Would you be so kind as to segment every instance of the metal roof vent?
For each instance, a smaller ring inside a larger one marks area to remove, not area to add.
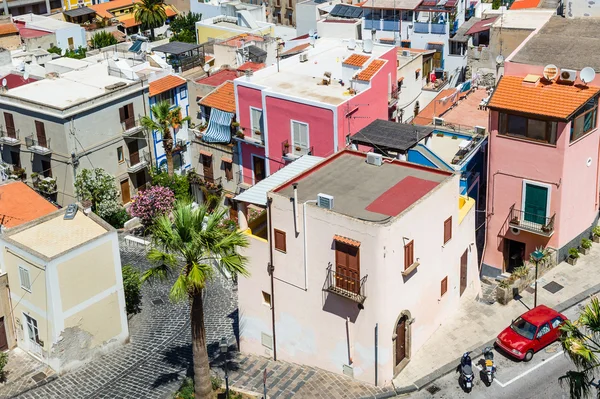
[[[64,215],[64,220],[70,220],[74,219],[75,215],[77,214],[78,206],[77,204],[69,204]]]
[[[334,197],[330,195],[319,193],[317,196],[317,206],[331,210],[332,208],[333,210],[334,202]]]
[[[381,154],[380,154],[369,152],[366,159],[367,164],[378,166],[381,166],[383,162],[383,158]]]

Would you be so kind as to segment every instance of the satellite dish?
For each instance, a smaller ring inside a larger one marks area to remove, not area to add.
[[[595,77],[595,72],[593,68],[589,67],[586,67],[581,70],[580,75],[580,80],[584,83],[586,84],[591,82]]]
[[[496,58],[496,63],[498,64],[502,64],[504,61],[504,57],[502,55],[498,55]]]
[[[356,47],[356,43],[355,38],[354,40],[353,38],[349,40],[348,47],[349,50],[354,50]]]
[[[371,53],[373,48],[373,43],[372,39],[365,39],[363,42],[363,51],[366,53]]]
[[[310,45],[314,47],[314,46],[316,42],[316,40],[314,36],[310,36],[309,41]]]
[[[2,86],[6,88],[7,86],[7,80],[8,79],[4,78],[2,80]]]
[[[211,68],[209,64],[205,63],[203,67],[203,70],[206,72],[208,72],[210,69]]]
[[[26,70],[24,73],[23,78],[24,80],[28,80],[29,78],[29,71]]]
[[[315,35],[315,31],[311,29],[312,30],[309,30],[308,36],[311,37],[313,37]]]
[[[559,70],[557,66],[553,64],[550,64],[545,66],[543,71],[543,75],[545,79],[550,81],[554,79],[558,76]]]

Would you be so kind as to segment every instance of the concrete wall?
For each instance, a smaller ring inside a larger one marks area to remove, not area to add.
[[[296,32],[297,36],[301,36],[309,33],[310,30],[317,31],[317,22],[320,18],[318,9],[316,4],[311,0],[303,2],[298,2],[296,5],[295,17],[296,19]],[[326,36],[320,35],[324,37]]]
[[[339,21],[333,20],[321,20],[316,23],[316,30],[319,37],[326,37],[348,39],[353,38],[356,40],[362,40],[362,20],[356,20],[355,22],[351,23],[345,20]],[[366,37],[370,39],[370,36]]]
[[[564,15],[568,18],[596,18],[600,17],[600,4],[594,1],[567,0],[564,9]]]
[[[399,55],[398,60],[401,66],[397,70],[397,80],[403,78],[402,84],[400,87],[399,97],[397,106],[399,111],[403,110],[402,121],[405,121],[414,114],[413,113],[415,103],[419,98],[422,92],[423,80],[420,76],[418,78],[415,70],[423,68],[423,56],[420,54],[415,56],[405,57]]]
[[[31,51],[40,48],[46,50],[54,46],[57,46],[57,38],[55,34],[49,34],[44,36],[32,38],[23,38],[24,43],[27,51]]]
[[[533,31],[529,29],[499,28],[492,27],[490,30],[490,42],[489,46],[473,47],[470,39],[468,51],[468,63],[473,72],[481,68],[484,68],[496,71],[496,57],[501,53],[505,58],[513,52]]]
[[[230,26],[226,27],[216,25],[208,21],[202,21],[196,23],[197,37],[198,43],[204,43],[211,39],[226,39],[244,33],[250,33],[262,36],[263,35],[274,35],[274,25],[271,24],[259,23],[259,28],[250,31],[247,29],[240,29],[235,23],[231,23]]]
[[[15,329],[13,316],[12,302],[10,296],[8,274],[3,270],[0,274],[0,317],[3,318],[3,325],[0,325],[0,329],[4,329],[3,333],[6,335],[8,349],[12,349],[17,345],[15,333]]]
[[[69,38],[73,38],[73,49],[78,49],[80,46],[87,49],[87,41],[84,28],[72,23],[73,26],[62,28],[55,31],[56,38],[57,42],[56,46],[60,48],[64,51],[68,50],[70,48],[68,42]]]
[[[213,178],[217,179],[221,178],[221,182],[225,193],[238,194],[238,180],[241,161],[239,158],[239,152],[235,143],[229,144],[220,144],[206,143],[201,140],[193,137],[189,150],[192,164],[192,168],[194,168],[199,175],[203,175],[203,166],[201,161],[200,150],[212,153]],[[222,158],[233,159],[232,169],[233,179],[227,180],[225,172],[225,163]]]

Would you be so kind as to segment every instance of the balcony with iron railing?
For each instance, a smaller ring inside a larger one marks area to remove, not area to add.
[[[331,264],[329,264],[326,270],[326,279],[323,288],[323,290],[349,299],[362,305],[366,299],[366,286],[367,276],[360,278],[356,278],[334,270]]]
[[[125,137],[129,137],[138,133],[142,131],[144,129],[143,128],[139,119],[137,121],[134,117],[130,117],[121,122],[122,130],[122,135]]]
[[[150,153],[147,151],[140,151],[138,152],[130,153],[129,157],[126,159],[127,165],[127,169],[128,173],[136,173],[142,170],[150,165]]]
[[[44,138],[40,140],[37,135],[32,135],[25,138],[26,146],[30,151],[40,155],[48,155],[52,153],[50,145],[50,138]]]
[[[553,235],[554,231],[555,214],[548,216],[527,212],[515,208],[515,205],[512,205],[508,219],[508,223],[510,227],[542,236],[549,237]]]
[[[297,146],[290,145],[289,140],[285,139],[281,144],[282,148],[282,155],[284,159],[289,161],[293,161],[299,158],[304,155],[313,155],[314,151],[314,146],[308,147],[301,146],[295,145]]]
[[[4,144],[13,146],[20,145],[19,131],[14,129],[0,129],[0,144]]]

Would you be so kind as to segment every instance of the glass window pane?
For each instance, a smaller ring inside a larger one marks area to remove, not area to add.
[[[526,118],[514,115],[508,115],[507,133],[509,134],[521,136],[526,136],[527,119]]]
[[[527,136],[530,138],[537,140],[546,141],[546,122],[533,119],[528,119],[528,123]]]

